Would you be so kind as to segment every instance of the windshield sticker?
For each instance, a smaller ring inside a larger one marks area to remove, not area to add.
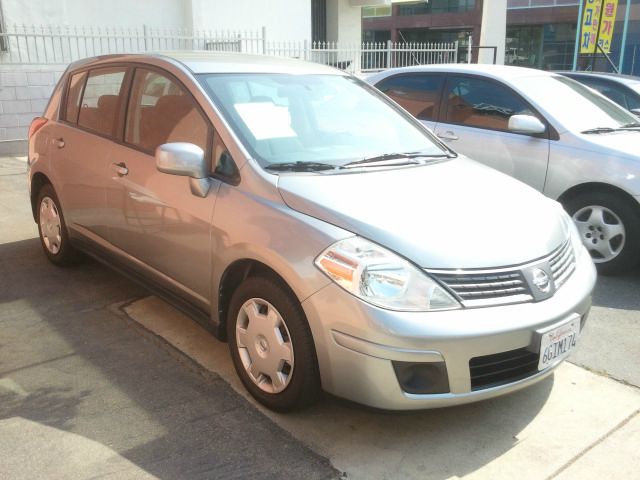
[[[270,102],[253,102],[249,103],[239,103],[234,105],[235,109],[251,132],[254,137],[259,140],[278,138],[288,138],[297,136],[295,132],[291,127],[291,118],[287,107],[277,106]]]

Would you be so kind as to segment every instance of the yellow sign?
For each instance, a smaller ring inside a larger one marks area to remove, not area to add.
[[[599,53],[600,49],[596,52],[596,41],[602,50],[609,54],[612,40],[618,1],[619,0],[586,0],[583,15],[580,42],[580,53]]]
[[[599,29],[598,43],[603,51],[606,53],[610,53],[611,44],[612,40],[617,10],[618,0],[603,0],[603,9]]]

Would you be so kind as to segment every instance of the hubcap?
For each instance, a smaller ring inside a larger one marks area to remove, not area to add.
[[[238,313],[236,324],[236,339],[239,356],[249,377],[264,392],[275,394],[281,392],[287,387],[291,380],[294,366],[294,356],[292,343],[286,323],[275,307],[265,300],[253,297],[245,302]]]
[[[594,263],[605,263],[617,257],[624,247],[626,239],[626,233],[623,222],[618,215],[608,208],[601,206],[586,206],[579,210],[573,215],[573,219],[580,233],[583,243],[591,255]]]
[[[62,238],[61,237],[61,222],[58,210],[53,200],[48,197],[44,197],[41,202],[39,213],[39,222],[42,239],[45,246],[49,252],[55,255],[60,251]]]

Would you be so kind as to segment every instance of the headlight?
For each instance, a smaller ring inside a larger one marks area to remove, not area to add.
[[[353,237],[338,242],[327,249],[315,260],[316,266],[340,286],[357,297],[374,305],[391,310],[410,311],[422,311],[460,308],[460,304],[442,287],[425,273],[394,253],[374,243],[359,237]]]

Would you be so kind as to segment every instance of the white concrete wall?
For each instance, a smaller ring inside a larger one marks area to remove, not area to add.
[[[2,0],[2,5],[6,27],[14,25],[51,25],[140,27],[144,24],[162,27],[186,27],[187,12],[184,0],[21,0]]]
[[[282,41],[302,41],[311,39],[311,0],[107,0],[2,0],[5,25],[58,25],[138,28],[143,26],[215,30],[260,30],[262,26],[266,26],[269,40]]]
[[[311,39],[311,0],[193,0],[194,24],[195,29],[203,28],[241,30],[258,30],[264,25],[267,30],[267,41],[302,41]]]

